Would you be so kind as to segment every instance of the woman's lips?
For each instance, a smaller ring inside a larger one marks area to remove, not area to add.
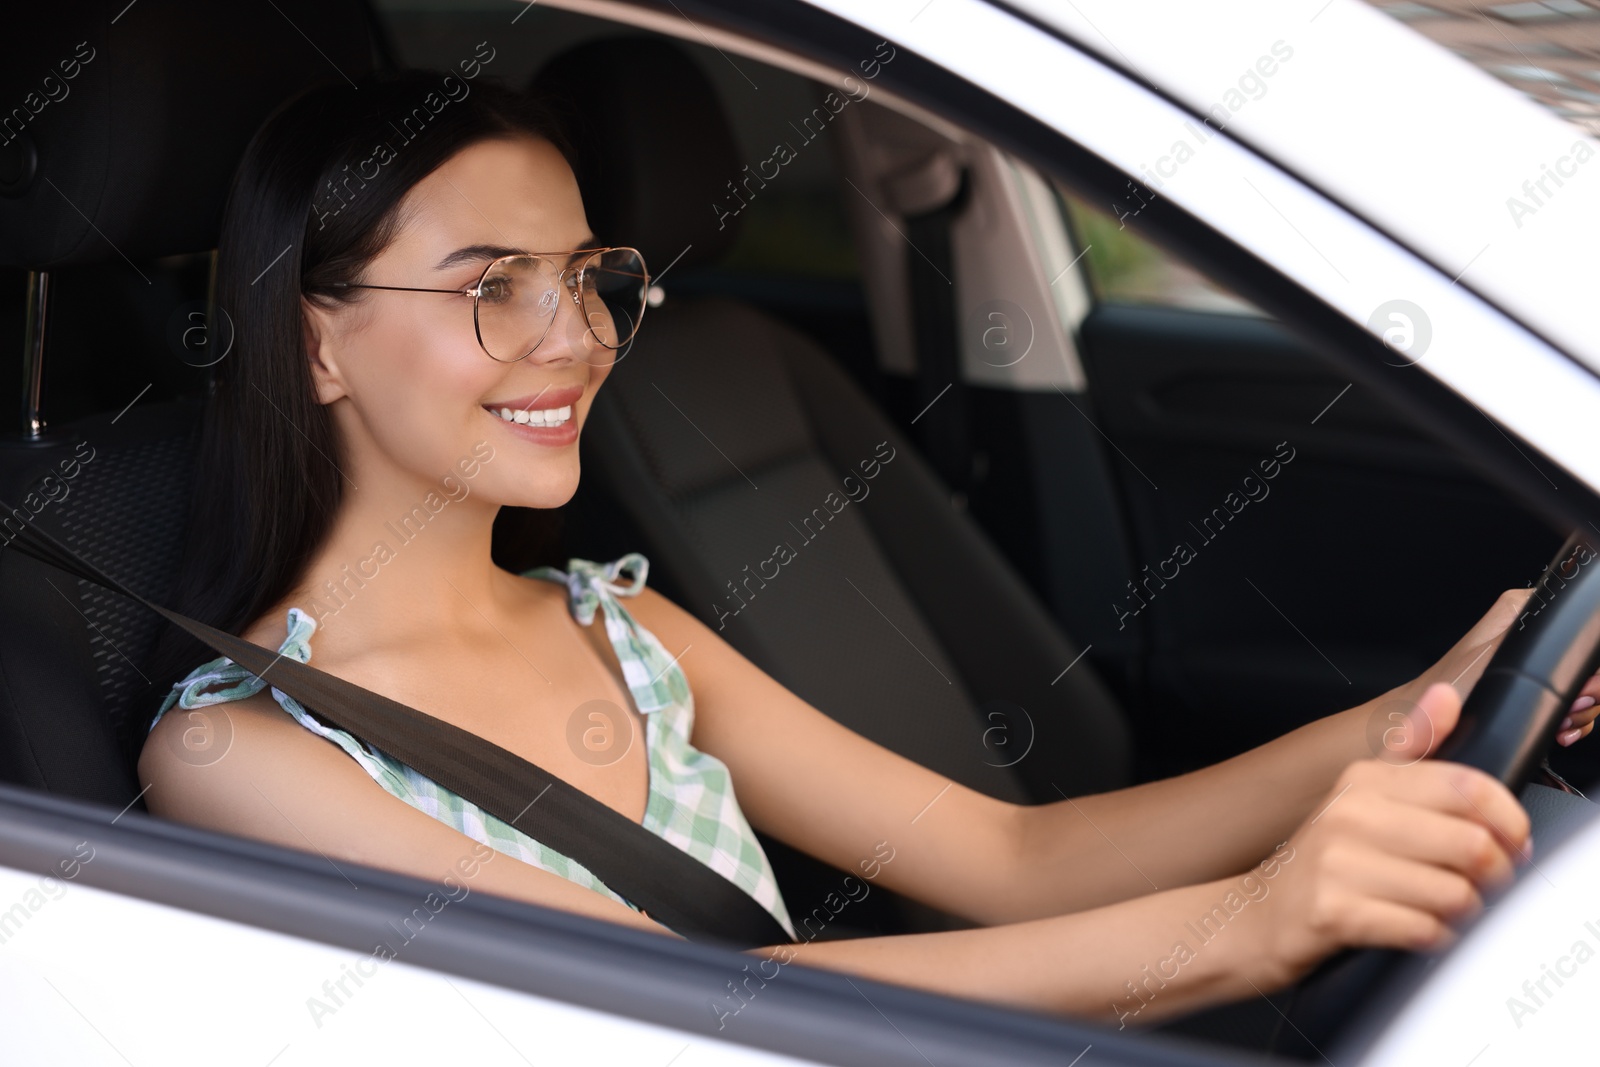
[[[585,392],[585,385],[575,385],[558,388],[547,387],[537,393],[483,405],[485,412],[508,431],[533,443],[554,447],[569,445],[577,441],[579,420],[577,404]],[[539,412],[543,416],[565,408],[570,412],[568,418],[559,425],[537,425],[509,420],[504,417],[504,413],[534,412]]]
[[[562,424],[555,426],[538,426],[504,420],[499,414],[484,410],[485,415],[508,432],[532,443],[554,447],[570,445],[577,441],[579,420],[576,405],[573,405],[572,415]]]
[[[484,408],[498,411],[502,408],[508,408],[513,411],[524,410],[547,410],[575,404],[582,396],[585,390],[583,385],[559,387],[547,387],[533,394],[483,403]]]

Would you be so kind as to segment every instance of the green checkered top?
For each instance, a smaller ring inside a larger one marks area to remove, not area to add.
[[[735,883],[774,915],[792,938],[796,935],[770,864],[737,803],[729,771],[720,760],[690,745],[695,708],[685,675],[657,638],[634,620],[617,598],[636,595],[645,585],[649,562],[642,554],[631,553],[605,565],[573,557],[566,572],[553,567],[534,568],[523,575],[566,584],[570,609],[580,625],[590,626],[598,607],[637,708],[646,719],[649,795],[642,825]],[[319,723],[296,699],[272,687],[272,696],[299,724],[337,744],[389,793],[475,840],[639,910],[576,861],[548,847],[379,750],[367,750],[351,733]],[[255,695],[266,683],[224,656],[201,665],[171,689],[151,726],[175,704],[189,710]],[[309,639],[318,623],[297,607],[288,611],[288,634],[279,651],[304,663],[310,661]],[[634,575],[630,586],[618,586],[614,580],[625,571]]]

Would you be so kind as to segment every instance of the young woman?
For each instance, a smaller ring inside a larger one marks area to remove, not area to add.
[[[180,610],[322,669],[444,719],[528,758],[706,862],[795,929],[751,825],[836,866],[977,924],[958,931],[772,946],[757,953],[955,994],[1139,1024],[1285,986],[1341,945],[1438,947],[1529,849],[1529,820],[1507,788],[1469,767],[1419,758],[1448,736],[1469,688],[1529,591],[1510,591],[1428,672],[1406,685],[1205,770],[1106,794],[1019,807],[960,786],[845,729],[777,684],[690,614],[647,587],[643,557],[513,574],[491,559],[492,531],[501,508],[559,509],[578,486],[580,430],[643,306],[642,266],[629,250],[597,252],[563,140],[543,109],[485,82],[453,95],[436,73],[415,72],[303,94],[267,120],[241,161],[223,225],[216,285],[238,337],[211,396]],[[195,669],[171,689],[138,765],[151,811],[179,820],[437,880],[475,856],[473,887],[673,936],[574,863],[313,716],[223,658]],[[1396,701],[1412,710],[1393,751],[1374,759],[1368,724]],[[175,646],[168,681],[207,657],[197,645]],[[613,729],[624,743],[596,759],[589,725]],[[1587,733],[1595,708],[1584,707],[1570,729]],[[200,755],[194,736],[225,741]]]

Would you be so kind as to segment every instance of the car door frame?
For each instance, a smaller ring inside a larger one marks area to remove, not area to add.
[[[1134,1067],[1212,1067],[1237,1061],[1157,1035],[1109,1031],[1082,1021],[935,994],[804,966],[802,956],[773,973],[752,956],[723,947],[671,938],[568,912],[481,893],[465,892],[436,907],[423,936],[404,942],[401,971],[416,968],[513,990],[529,1008],[576,1007],[676,1031],[684,1041],[721,1041],[751,1050],[731,1062],[812,1062],[860,1067],[925,1067],[927,1062],[1001,1062],[1042,1066],[1062,1063],[1062,1050],[1095,1048],[1096,1062]],[[441,892],[440,883],[144,815],[0,784],[0,875],[50,876],[57,886],[34,911],[55,921],[105,927],[140,922],[150,902],[195,916],[195,936],[169,946],[173,959],[194,958],[207,983],[227,989],[227,976],[202,967],[203,916],[353,952],[352,963],[397,936],[395,923]],[[53,987],[100,984],[101,999],[75,992],[68,1004],[92,1027],[113,1010],[167,1026],[175,990],[136,980],[156,967],[149,958],[130,958],[110,939],[90,959],[48,952]],[[406,978],[374,983],[360,996],[366,1018],[405,1018]],[[367,1027],[364,1050],[405,1052],[406,1029]],[[11,955],[0,962],[0,986],[18,994],[28,962]],[[36,1046],[42,1036],[13,1018],[7,1047]],[[627,1062],[605,1056],[606,1035],[596,1033],[584,1056],[588,1062]],[[36,933],[19,914],[0,940]],[[238,1005],[241,1022],[264,1006],[247,1002]],[[304,991],[337,1006],[338,996],[309,987]],[[321,968],[336,979],[351,968]]]

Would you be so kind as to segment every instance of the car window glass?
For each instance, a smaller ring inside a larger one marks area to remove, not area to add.
[[[1074,330],[1088,310],[1090,298],[1082,273],[1071,269],[1078,260],[1079,252],[1060,204],[1048,181],[1034,168],[1006,154],[1004,160],[1013,184],[1042,277],[1048,280],[1058,316],[1066,330]]]
[[[1077,247],[1083,252],[1083,262],[1096,302],[1133,303],[1269,317],[1264,311],[1220,286],[1183,261],[1135,234],[1126,222],[1096,208],[1057,185],[1052,185],[1058,204],[1073,233]]]
[[[762,94],[753,93],[731,70],[718,71],[710,64],[706,69],[718,84],[748,170],[729,176],[730,188],[713,191],[718,208],[738,213],[739,229],[737,240],[721,266],[731,272],[825,280],[858,281],[859,267],[839,194],[837,134],[823,100],[830,95],[829,87],[787,72],[746,64],[760,73]]]

